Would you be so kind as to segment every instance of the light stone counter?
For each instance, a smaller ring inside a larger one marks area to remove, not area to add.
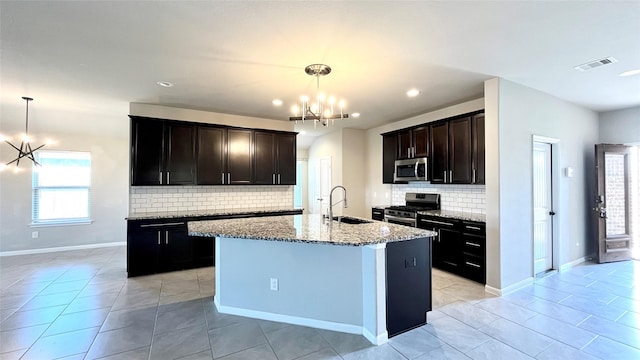
[[[333,222],[329,225],[327,220],[323,221],[322,215],[315,214],[311,215],[292,215],[238,219],[199,221],[193,221],[188,223],[189,236],[201,236],[279,241],[358,246],[377,244],[431,237],[436,236],[435,232],[377,221],[363,224],[352,224]]]
[[[419,215],[434,216],[453,219],[468,221],[481,222],[486,222],[486,215],[484,214],[475,213],[458,211],[442,210],[430,210],[426,211],[419,211],[418,213]]]

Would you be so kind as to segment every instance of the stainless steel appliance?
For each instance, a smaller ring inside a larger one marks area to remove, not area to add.
[[[426,156],[421,158],[417,158],[398,160],[395,161],[394,176],[394,182],[419,181],[424,181],[428,180],[427,174],[428,166],[428,162]]]
[[[391,206],[384,209],[384,221],[392,223],[416,227],[417,225],[417,211],[436,210],[440,210],[440,194],[418,193],[405,193],[405,205],[399,206]]]

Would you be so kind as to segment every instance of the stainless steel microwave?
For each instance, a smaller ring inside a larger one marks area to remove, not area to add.
[[[428,162],[426,157],[419,158],[398,160],[395,161],[394,178],[394,182],[419,181],[424,181],[428,180],[428,166]]]

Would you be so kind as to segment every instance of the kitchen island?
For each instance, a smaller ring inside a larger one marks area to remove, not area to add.
[[[321,215],[292,215],[286,216],[188,222],[189,235],[215,237],[216,275],[216,293],[213,299],[219,312],[363,335],[374,344],[385,343],[389,337],[426,323],[426,312],[431,310],[431,239],[436,233],[415,228],[368,220],[364,223],[351,224],[323,219]],[[357,218],[343,221],[359,222]]]

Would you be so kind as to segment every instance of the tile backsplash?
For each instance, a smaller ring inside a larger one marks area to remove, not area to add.
[[[460,211],[484,214],[486,213],[485,192],[485,185],[441,185],[417,182],[406,184],[392,184],[392,205],[405,205],[405,193],[409,192],[426,193],[437,193],[441,194],[441,210]]]
[[[215,210],[246,209],[250,208],[279,207],[293,207],[293,186],[139,186],[130,188],[129,214],[169,211]]]

